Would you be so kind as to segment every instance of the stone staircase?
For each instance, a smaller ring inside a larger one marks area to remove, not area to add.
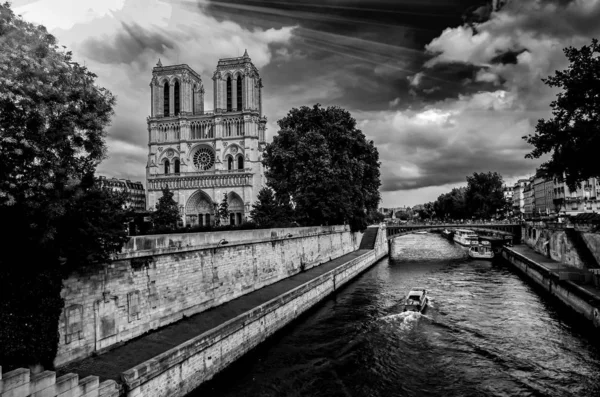
[[[375,245],[379,228],[377,227],[370,227],[365,230],[365,231],[362,237],[361,242],[359,248],[361,250],[366,249],[371,250],[375,248]]]

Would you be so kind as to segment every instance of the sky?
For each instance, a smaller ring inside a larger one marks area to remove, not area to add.
[[[185,63],[201,74],[206,91],[205,110],[212,110],[212,76],[219,58],[241,56],[246,49],[263,78],[263,110],[267,118],[267,141],[277,134],[277,120],[285,116],[290,109],[304,105],[342,106],[357,120],[358,127],[378,148],[381,165],[381,207],[395,207],[430,202],[453,187],[466,185],[466,176],[478,172],[497,171],[509,183],[532,175],[543,159],[531,160],[524,157],[532,148],[521,137],[534,133],[537,120],[551,117],[549,105],[558,92],[541,80],[569,66],[562,49],[590,44],[593,37],[600,38],[600,0],[282,0],[274,1],[240,0],[12,0],[12,8],[26,20],[43,25],[74,54],[74,58],[98,75],[97,82],[117,96],[117,104],[107,140],[109,157],[97,170],[102,175],[145,181],[151,70],[160,57],[163,65]]]

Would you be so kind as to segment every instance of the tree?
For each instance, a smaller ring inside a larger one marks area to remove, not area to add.
[[[120,249],[127,238],[122,222],[125,215],[119,199],[94,187],[94,171],[106,154],[105,128],[109,124],[115,100],[111,93],[95,84],[96,75],[72,60],[72,54],[58,46],[54,37],[42,26],[31,24],[14,15],[8,3],[0,4],[0,141],[0,216],[10,230],[1,240],[4,255],[0,256],[0,364],[5,371],[18,366],[41,364],[51,368],[58,344],[58,321],[64,304],[60,294],[63,279],[73,269],[95,265]],[[8,253],[18,253],[18,262]]]
[[[384,221],[385,217],[383,214],[376,210],[370,210],[367,215],[367,220],[368,224],[372,225],[374,224],[378,224]]]
[[[176,226],[181,217],[178,204],[173,198],[174,195],[166,185],[162,189],[162,196],[160,197],[156,206],[156,210],[151,215],[155,228],[159,229],[164,228],[172,229]]]
[[[224,193],[223,199],[219,205],[218,210],[218,217],[220,221],[219,224],[226,224],[229,219],[229,215],[228,204],[227,195],[228,194]]]
[[[467,176],[467,188],[465,194],[465,201],[466,207],[470,214],[479,218],[487,218],[494,217],[498,210],[505,208],[505,199],[503,191],[503,181],[502,176],[495,172],[482,173],[474,173],[472,177]]]
[[[271,189],[267,187],[263,187],[258,194],[258,200],[254,203],[250,214],[252,221],[260,227],[268,228],[269,227],[273,227],[288,226],[292,220],[293,210],[290,204],[277,201]]]
[[[591,45],[577,49],[570,46],[563,51],[571,63],[568,69],[563,71],[556,71],[555,75],[541,81],[551,87],[559,87],[563,89],[551,104],[553,118],[548,120],[540,119],[537,124],[535,134],[522,137],[534,147],[533,151],[525,156],[527,158],[538,158],[547,153],[551,153],[551,159],[540,166],[539,175],[550,179],[555,178],[561,181],[565,180],[570,189],[575,190],[579,183],[593,177],[600,177],[600,164],[597,160],[600,146],[600,45],[597,39],[593,39]]]
[[[318,104],[310,108],[305,106],[291,109],[286,116],[278,121],[279,130],[272,143],[266,146],[263,156],[263,163],[266,168],[267,185],[275,191],[276,199],[288,200],[294,204],[295,219],[302,225],[340,224],[349,223],[352,231],[363,230],[367,225],[367,215],[369,211],[376,210],[380,200],[379,189],[380,183],[379,155],[372,141],[367,141],[364,135],[356,126],[356,122],[347,111],[338,107],[323,108]]]
[[[419,214],[420,219],[427,219],[427,218],[431,219],[435,213],[434,210],[434,203],[430,202],[427,203],[423,204],[421,209],[417,210],[418,215]]]
[[[453,188],[451,192],[440,195],[434,204],[434,210],[436,214],[440,219],[444,219],[448,218],[453,219],[462,219],[466,217],[465,196],[466,188],[462,187],[460,188]]]

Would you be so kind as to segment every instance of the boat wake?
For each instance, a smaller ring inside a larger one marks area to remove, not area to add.
[[[408,330],[413,328],[420,318],[424,317],[428,318],[427,316],[421,313],[412,311],[403,312],[392,314],[378,318],[378,321],[382,321],[388,324],[399,324],[399,328],[402,330]]]

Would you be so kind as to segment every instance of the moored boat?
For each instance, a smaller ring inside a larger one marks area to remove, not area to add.
[[[466,229],[457,229],[454,234],[453,240],[458,243],[464,246],[469,246],[473,244],[478,244],[478,237],[476,233],[472,230]]]
[[[421,312],[424,310],[427,305],[428,301],[427,291],[425,289],[419,290],[411,290],[408,294],[405,299],[404,306],[404,311],[408,311]]]
[[[484,240],[477,244],[471,245],[469,249],[468,254],[471,258],[476,259],[493,259],[495,254],[490,243]]]
[[[444,229],[441,233],[443,237],[450,239],[452,238],[452,231],[447,229]]]
[[[484,236],[480,236],[479,238],[479,242],[481,243],[490,245],[494,254],[500,254],[505,244],[505,240],[501,238],[495,237]]]

